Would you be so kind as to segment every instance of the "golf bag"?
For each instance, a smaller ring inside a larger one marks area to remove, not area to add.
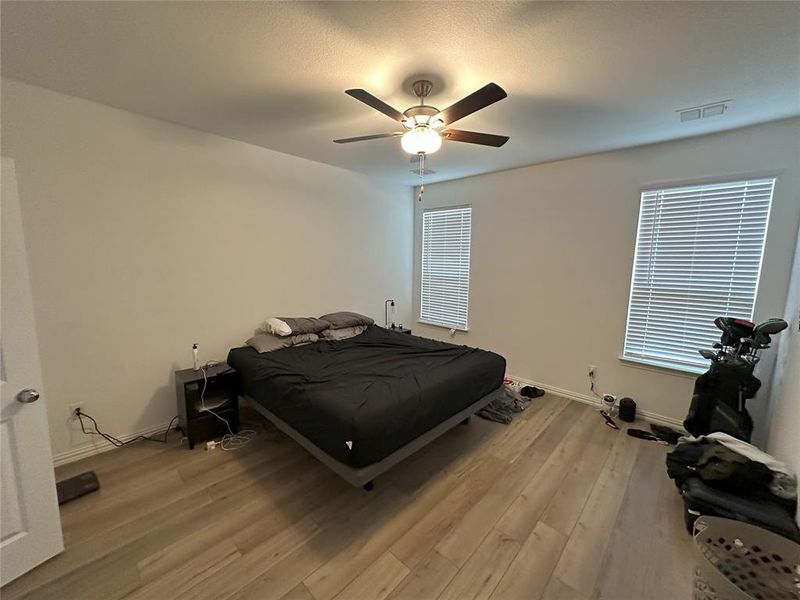
[[[752,374],[754,366],[743,361],[738,364],[733,364],[718,362],[712,363],[708,371],[697,378],[688,414],[684,422],[685,429],[694,436],[704,435],[718,431],[726,433],[744,441],[750,442],[753,426],[753,421],[745,406],[745,401],[754,397],[761,385],[761,381]]]
[[[746,408],[746,401],[753,398],[761,386],[761,381],[752,374],[759,360],[758,353],[771,343],[771,336],[785,329],[788,324],[781,319],[770,319],[758,325],[746,320],[730,317],[718,317],[714,323],[722,332],[720,343],[714,344],[714,350],[699,350],[700,354],[711,362],[709,370],[697,378],[688,414],[684,422],[685,429],[694,436],[705,435],[717,431],[726,433],[747,442],[751,439],[753,421]]]

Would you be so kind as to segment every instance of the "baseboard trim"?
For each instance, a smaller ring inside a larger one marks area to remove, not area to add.
[[[548,392],[573,400],[599,408],[600,404],[599,399],[585,394],[582,394],[543,383],[529,380],[511,375],[508,375],[509,378],[522,384],[540,388]],[[680,420],[658,414],[649,411],[641,410],[637,406],[636,415],[649,422],[665,425],[684,431],[683,424]]]
[[[97,435],[95,441],[63,452],[59,453],[53,455],[53,465],[56,467],[77,461],[87,457],[103,453],[116,448],[117,447]],[[126,442],[134,439],[139,436],[150,436],[157,433],[163,433],[171,422],[166,422],[161,424],[144,429],[122,436],[117,436],[121,441]]]

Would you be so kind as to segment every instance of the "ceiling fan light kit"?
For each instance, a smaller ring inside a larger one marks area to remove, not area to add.
[[[412,129],[403,134],[401,138],[401,145],[404,151],[410,154],[430,154],[434,153],[441,147],[442,139],[439,133],[427,125],[417,125]]]

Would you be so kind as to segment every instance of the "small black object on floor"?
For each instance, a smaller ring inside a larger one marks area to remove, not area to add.
[[[95,491],[99,489],[99,481],[94,471],[90,471],[56,483],[58,503],[60,505]]]
[[[619,403],[619,410],[618,415],[621,420],[627,422],[634,422],[636,414],[636,405],[635,401],[628,397],[623,397]]]
[[[681,432],[666,426],[655,424],[651,424],[650,427],[652,433],[661,439],[672,445],[676,445],[683,434]]]
[[[636,429],[631,428],[627,430],[627,434],[632,437],[634,437],[648,441],[651,441],[659,443],[666,444],[666,442],[653,433],[644,430]]]
[[[523,386],[519,392],[521,396],[531,398],[535,398],[543,396],[546,392],[540,388],[528,386]]]
[[[649,432],[644,430],[631,428],[627,430],[628,435],[644,440],[673,445],[677,444],[679,439],[684,434],[669,427],[655,424],[651,424]]]

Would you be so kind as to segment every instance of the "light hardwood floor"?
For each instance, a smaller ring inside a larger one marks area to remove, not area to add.
[[[142,442],[59,468],[59,479],[94,468],[102,490],[61,507],[66,551],[1,590],[2,599],[166,599],[401,600],[541,599],[675,600],[691,598],[692,541],[683,529],[680,497],[665,472],[663,447],[610,430],[592,408],[547,394],[507,427],[475,418],[466,426],[459,426],[379,479],[372,493],[350,487],[256,415],[247,416],[264,430],[254,442],[233,453],[179,447],[177,433],[168,445]]]

